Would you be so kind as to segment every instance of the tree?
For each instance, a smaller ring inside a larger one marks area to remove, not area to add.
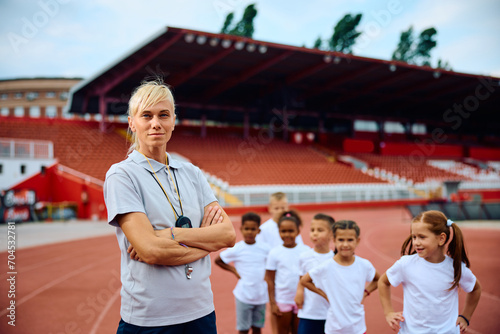
[[[255,4],[251,4],[246,7],[241,20],[237,23],[230,29],[230,27],[234,17],[234,13],[229,13],[226,17],[221,33],[224,33],[239,36],[247,37],[252,38],[254,31],[253,21],[257,15],[257,11],[255,8]]]
[[[231,24],[234,17],[234,13],[232,12],[226,16],[226,17],[225,21],[221,30],[221,33],[226,34],[230,33],[229,32],[229,27]]]
[[[330,50],[335,51],[346,53],[352,53],[352,47],[355,43],[357,38],[361,35],[361,32],[356,31],[356,27],[360,22],[363,14],[357,14],[355,17],[350,14],[346,14],[337,24],[334,29],[334,33],[329,41]]]
[[[319,36],[314,43],[313,48],[316,49],[321,49],[323,42],[320,36]]]
[[[437,68],[443,69],[448,71],[452,71],[452,68],[448,61],[443,61],[445,60],[438,59],[437,66]]]
[[[401,32],[400,40],[395,51],[393,53],[391,59],[405,62],[410,64],[414,64],[424,66],[431,66],[430,59],[431,58],[430,53],[436,46],[437,42],[434,38],[438,31],[433,27],[423,30],[418,37],[418,42],[415,41],[413,35],[413,27],[410,26],[409,30]],[[442,65],[451,68],[448,63]],[[438,62],[438,67],[441,67],[441,62]]]
[[[412,48],[413,44],[413,28],[411,25],[408,30],[401,33],[400,40],[396,49],[393,53],[392,59],[409,63],[413,57],[413,52]]]
[[[422,31],[419,37],[419,41],[415,51],[415,57],[417,61],[420,60],[420,63],[425,66],[430,66],[430,51],[438,44],[433,38],[437,33],[435,28],[431,27]]]

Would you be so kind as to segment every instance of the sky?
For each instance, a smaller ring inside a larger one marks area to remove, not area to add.
[[[311,47],[318,36],[325,40],[331,37],[335,24],[346,14],[363,14],[358,30],[362,32],[353,50],[353,55],[389,60],[398,43],[401,32],[412,26],[416,35],[430,26],[437,29],[437,47],[431,51],[431,64],[435,67],[439,58],[448,62],[454,71],[500,77],[500,0],[312,0],[302,1],[280,0],[153,0],[144,1],[122,0],[0,0],[0,79],[43,77],[72,77],[87,78],[103,70],[159,32],[167,26],[219,33],[227,13],[234,12],[236,21],[240,19],[246,6],[254,2],[259,13],[254,21],[254,39],[289,45]]]

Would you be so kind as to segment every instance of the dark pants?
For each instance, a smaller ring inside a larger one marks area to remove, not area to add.
[[[185,323],[167,326],[149,327],[142,327],[126,323],[121,319],[118,327],[117,334],[190,334],[194,333],[211,334],[217,334],[215,311],[208,315],[198,319]]]
[[[326,320],[313,320],[309,319],[299,318],[299,322],[297,334],[324,334],[325,332],[325,326]]]

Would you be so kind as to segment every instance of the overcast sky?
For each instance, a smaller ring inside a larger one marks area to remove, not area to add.
[[[347,13],[355,14],[362,13],[363,17],[358,29],[363,32],[354,49],[354,55],[389,60],[399,40],[401,32],[413,26],[416,34],[433,25],[437,30],[437,46],[431,53],[433,67],[439,58],[449,62],[454,71],[500,77],[500,0],[418,0],[313,0],[301,1],[279,0],[149,0],[145,1],[119,0],[0,0],[0,79],[26,77],[88,77],[105,68],[167,26],[192,29],[216,33],[220,31],[226,15],[230,12],[235,12],[235,19],[240,20],[244,7],[255,2],[258,14],[254,22],[254,39],[290,45],[311,47],[318,36],[324,39],[331,37],[335,24]]]

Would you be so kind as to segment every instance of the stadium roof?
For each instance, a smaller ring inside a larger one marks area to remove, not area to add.
[[[243,122],[245,115],[250,122],[262,124],[268,121],[274,112],[286,110],[291,127],[315,127],[321,119],[327,129],[335,123],[356,118],[378,120],[398,120],[404,122],[422,122],[439,126],[448,126],[459,131],[484,132],[498,131],[499,125],[500,79],[411,65],[401,62],[360,57],[346,54],[265,42],[242,37],[168,27],[125,56],[100,72],[76,85],[71,91],[70,112],[81,113],[124,114],[127,109],[126,104],[132,91],[146,77],[160,74],[173,89],[180,118],[198,120],[202,117],[228,123]]]

